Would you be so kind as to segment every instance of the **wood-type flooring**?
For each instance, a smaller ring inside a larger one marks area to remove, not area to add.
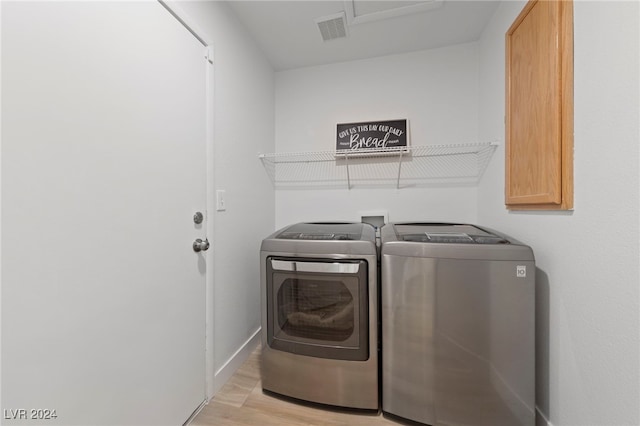
[[[399,424],[380,415],[356,412],[347,412],[292,402],[263,393],[261,388],[259,365],[260,347],[258,347],[232,377],[191,422],[191,426],[322,426],[326,425],[335,426],[347,425],[352,426],[398,425]]]

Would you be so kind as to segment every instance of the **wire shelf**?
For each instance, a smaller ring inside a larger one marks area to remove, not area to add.
[[[260,154],[259,156],[269,177],[276,188],[333,188],[380,187],[394,186],[398,188],[453,184],[477,184],[482,176],[497,145],[490,143],[476,143],[478,144],[432,145],[352,151],[327,151]]]

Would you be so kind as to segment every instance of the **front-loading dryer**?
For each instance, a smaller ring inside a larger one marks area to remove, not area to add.
[[[379,410],[377,253],[375,231],[371,225],[360,223],[299,223],[279,230],[263,240],[260,254],[262,321],[261,377],[263,390],[306,401],[342,407],[370,410]]]

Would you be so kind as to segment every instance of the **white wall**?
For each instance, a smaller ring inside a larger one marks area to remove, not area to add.
[[[410,145],[448,144],[477,142],[478,120],[478,44],[471,43],[446,48],[280,72],[276,73],[276,110],[275,123],[277,152],[319,151],[335,149],[335,131],[337,123],[404,118],[409,120]],[[390,221],[424,220],[474,221],[476,216],[476,187],[467,187],[384,189],[356,188],[350,189],[276,190],[276,226],[280,227],[300,221],[337,219],[342,220],[359,220],[358,212],[382,209],[388,211]]]
[[[214,307],[216,388],[220,387],[238,362],[233,357],[260,328],[260,285],[258,256],[261,239],[274,230],[274,191],[258,158],[259,152],[272,152],[274,148],[274,73],[268,61],[225,2],[197,2],[180,2],[180,7],[213,39],[215,67],[215,187],[226,190],[226,211],[214,212],[215,232],[212,240],[215,260],[215,303]]]
[[[537,406],[540,413],[554,426],[585,425],[640,425],[639,324],[639,183],[639,101],[638,2],[576,1],[574,5],[575,44],[575,208],[574,212],[554,213],[508,212],[504,206],[504,151],[502,145],[495,155],[500,161],[492,161],[479,187],[478,222],[501,230],[530,244],[535,251],[538,270],[537,285]],[[480,45],[480,137],[504,140],[504,34],[523,6],[524,2],[503,2],[483,34]]]

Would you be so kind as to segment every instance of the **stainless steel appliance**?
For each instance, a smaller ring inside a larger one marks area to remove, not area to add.
[[[262,336],[261,371],[262,386],[264,390],[302,400],[343,407],[374,410],[379,410],[377,261],[374,227],[360,223],[299,223],[280,230],[263,240],[261,248]]]
[[[535,401],[534,305],[535,263],[531,248],[497,232],[466,224],[419,223],[385,225],[381,231],[382,409],[384,413],[431,425],[449,424],[482,426],[513,425],[533,426]]]

